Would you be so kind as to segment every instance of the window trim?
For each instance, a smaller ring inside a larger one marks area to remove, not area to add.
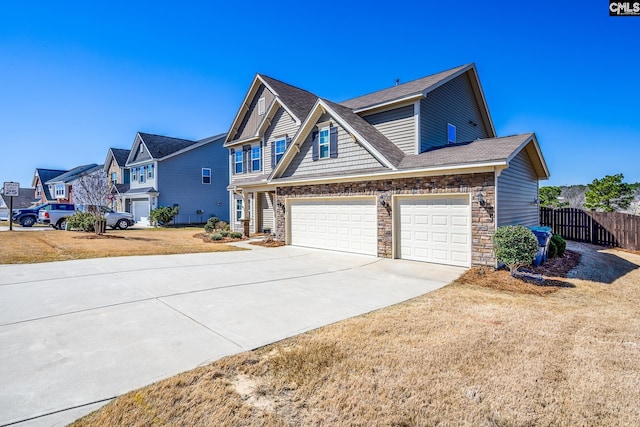
[[[319,128],[318,139],[318,159],[330,159],[330,141],[331,139],[330,126],[326,126]],[[323,132],[326,132],[326,139],[324,143],[322,140],[323,136]],[[323,156],[322,150],[326,146],[326,155]]]
[[[147,178],[149,179],[153,179],[154,177],[154,166],[155,165],[151,164],[147,166]]]
[[[261,155],[261,146],[259,145],[255,145],[257,146],[252,146],[251,151],[251,161],[252,171],[260,171],[262,162]],[[258,162],[258,166],[256,169],[255,164],[256,160]],[[255,156],[256,154],[257,152],[257,156]]]
[[[56,198],[66,198],[66,185],[64,184],[55,184],[54,187],[54,193]],[[61,192],[59,192],[59,188],[61,188]]]
[[[274,152],[275,164],[277,165],[282,158],[284,154],[286,151],[286,138],[281,138],[274,141]],[[278,143],[282,143],[281,145],[283,148],[281,152],[278,151]]]
[[[236,221],[241,221],[242,219],[243,213],[244,211],[243,200],[242,198],[238,198],[237,200],[236,198]]]
[[[142,166],[140,167],[139,168],[139,182],[141,183],[145,183],[146,181],[146,166]]]
[[[266,100],[264,96],[260,98],[259,98],[257,103],[258,115],[264,115],[266,111]]]
[[[132,181],[136,181],[137,183],[138,177],[137,179],[138,174],[138,170],[137,167],[133,167],[131,170],[131,177]]]
[[[241,150],[236,150],[234,153],[234,173],[237,174],[242,174],[243,172],[243,151]],[[239,165],[239,169],[238,171],[238,167]]]
[[[447,143],[452,144],[452,143],[456,143],[457,139],[457,130],[456,126],[448,122],[447,127]],[[453,131],[453,139],[451,138],[451,134]]]
[[[211,168],[202,168],[202,184],[211,184],[212,182],[212,176],[211,172],[212,172]],[[205,180],[207,177],[209,182],[205,182]],[[208,175],[205,174],[206,171],[208,171]]]

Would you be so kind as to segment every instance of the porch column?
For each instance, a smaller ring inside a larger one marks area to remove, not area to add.
[[[243,225],[243,232],[244,236],[249,237],[250,235],[250,210],[249,205],[250,201],[249,198],[249,194],[247,191],[243,191],[242,195],[243,199],[243,212],[241,221]]]

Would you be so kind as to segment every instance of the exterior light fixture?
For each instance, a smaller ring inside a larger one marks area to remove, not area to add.
[[[484,207],[486,204],[486,200],[485,202],[484,197],[482,193],[483,192],[479,192],[477,196],[478,202],[481,207]]]

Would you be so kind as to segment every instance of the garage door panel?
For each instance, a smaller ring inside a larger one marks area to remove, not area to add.
[[[290,204],[290,216],[291,244],[294,245],[373,255],[377,255],[377,216],[375,199],[344,199],[302,200],[293,200]],[[308,213],[313,211],[319,213],[313,220]],[[304,222],[304,227],[300,225]]]
[[[398,240],[397,245],[399,258],[464,266],[470,266],[470,216],[469,201],[467,196],[449,196],[411,197],[399,198],[396,205],[398,217],[396,235]]]

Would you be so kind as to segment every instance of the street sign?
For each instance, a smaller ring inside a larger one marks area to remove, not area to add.
[[[15,197],[19,196],[19,183],[17,182],[4,182],[4,196],[9,197]]]

